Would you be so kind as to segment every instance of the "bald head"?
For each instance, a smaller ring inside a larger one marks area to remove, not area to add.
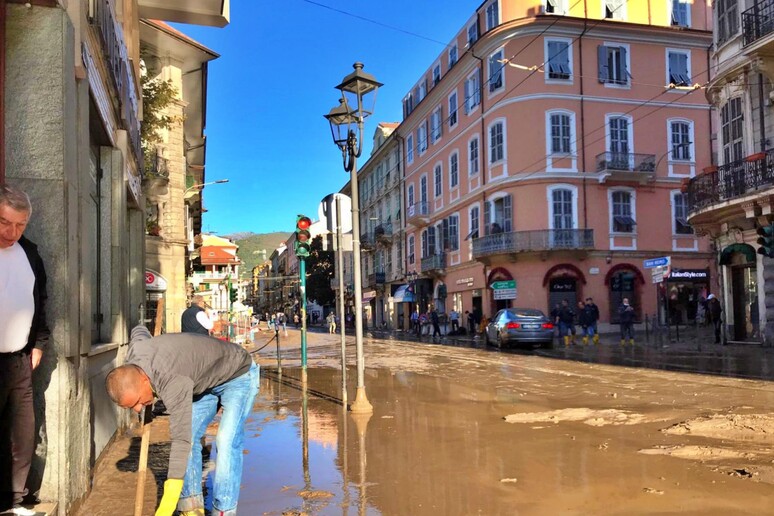
[[[108,395],[113,402],[124,408],[130,408],[139,413],[142,407],[152,404],[153,400],[153,391],[148,377],[144,371],[138,366],[131,364],[126,364],[118,367],[109,372],[105,381],[106,388]]]

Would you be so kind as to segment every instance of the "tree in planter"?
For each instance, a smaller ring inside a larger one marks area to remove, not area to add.
[[[157,176],[156,160],[157,156],[157,145],[162,142],[160,131],[169,129],[176,123],[180,122],[179,118],[166,114],[166,109],[179,95],[171,80],[162,80],[149,70],[147,64],[153,60],[146,49],[141,49],[143,64],[141,74],[141,81],[143,105],[143,119],[141,125],[141,143],[144,159],[143,169],[145,178]]]
[[[335,272],[334,265],[334,251],[324,251],[322,248],[322,236],[317,236],[312,240],[310,254],[306,261],[306,268],[307,276],[306,285],[307,299],[312,300],[322,306],[327,306],[332,305],[335,301],[335,296],[330,284]]]

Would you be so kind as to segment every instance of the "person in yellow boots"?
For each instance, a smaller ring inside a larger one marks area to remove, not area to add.
[[[623,298],[622,304],[619,307],[618,311],[621,336],[621,346],[625,345],[627,337],[630,344],[634,346],[634,336],[633,327],[635,316],[634,308],[629,303],[628,298]]]
[[[251,410],[259,385],[259,370],[249,354],[239,345],[194,333],[170,333],[153,337],[143,325],[132,329],[130,347],[125,364],[110,371],[106,378],[107,393],[115,404],[139,413],[143,407],[151,405],[156,397],[163,400],[169,412],[171,447],[167,478],[164,484],[163,495],[155,516],[173,516],[176,510],[183,516],[204,516],[204,504],[202,481],[202,437],[221,405],[222,412],[216,438],[217,456],[212,489],[212,516],[236,516],[242,473],[245,422]]]
[[[571,334],[574,328],[575,313],[569,304],[566,299],[561,301],[558,317],[560,335],[563,339],[565,347],[569,347],[571,342]]]
[[[586,308],[590,311],[590,317],[591,325],[589,331],[591,337],[595,345],[599,344],[598,323],[599,318],[600,314],[597,305],[593,301],[592,297],[587,297],[585,303]]]

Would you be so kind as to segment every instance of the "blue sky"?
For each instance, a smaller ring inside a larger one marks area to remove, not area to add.
[[[248,231],[259,233],[294,230],[296,214],[302,213],[316,219],[319,202],[325,195],[340,190],[350,176],[342,169],[340,152],[333,144],[325,115],[338,101],[336,86],[358,60],[384,85],[379,91],[374,115],[367,121],[365,133],[366,145],[360,164],[366,162],[377,121],[400,121],[402,112],[401,99],[444,48],[439,42],[448,43],[481,3],[477,0],[358,0],[285,0],[281,2],[231,0],[231,24],[222,29],[176,24],[177,28],[222,55],[209,68],[208,95],[206,181],[228,178],[231,182],[204,188],[205,216],[202,230],[220,234]],[[395,30],[361,20],[356,15],[401,29]],[[352,17],[331,9],[344,10]]]

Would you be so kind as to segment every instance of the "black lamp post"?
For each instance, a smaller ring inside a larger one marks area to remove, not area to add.
[[[372,413],[374,409],[367,399],[364,382],[364,371],[362,309],[362,282],[360,260],[359,198],[357,176],[357,159],[362,153],[363,130],[365,118],[372,114],[375,103],[377,90],[382,85],[371,75],[363,71],[363,64],[358,62],[353,65],[354,71],[345,77],[336,88],[341,91],[341,100],[325,117],[329,122],[334,142],[341,151],[344,170],[350,174],[352,216],[355,319],[355,333],[357,353],[357,386],[356,397],[350,408],[351,412]]]

